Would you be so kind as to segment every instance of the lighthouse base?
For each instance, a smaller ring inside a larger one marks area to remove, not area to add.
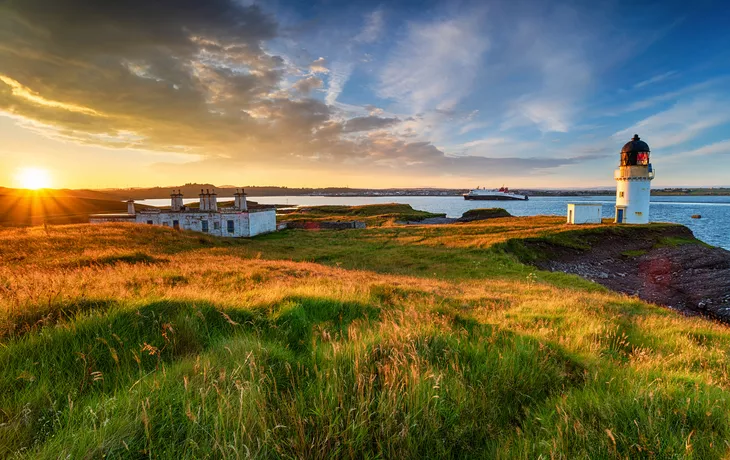
[[[645,224],[649,223],[650,194],[650,185],[653,177],[645,172],[632,170],[620,171],[616,173],[617,184],[615,222],[623,224]],[[634,166],[625,168],[632,168],[637,169],[641,167]]]

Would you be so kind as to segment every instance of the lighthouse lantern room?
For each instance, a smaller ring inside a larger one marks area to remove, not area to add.
[[[615,223],[644,224],[649,222],[650,186],[655,174],[650,161],[650,147],[636,135],[622,148],[620,166],[615,172],[614,177],[617,182]]]

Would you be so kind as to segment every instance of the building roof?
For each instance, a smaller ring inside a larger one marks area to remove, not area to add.
[[[131,220],[135,219],[135,215],[126,213],[103,213],[101,214],[90,214],[89,217],[100,218],[127,218]]]
[[[638,134],[635,134],[631,141],[630,141],[623,146],[621,153],[629,153],[646,152],[650,152],[650,149],[647,143],[643,141],[639,138]]]
[[[234,207],[220,207],[215,210],[202,210],[197,207],[184,207],[177,211],[172,210],[169,208],[164,208],[144,209],[137,211],[137,214],[154,215],[162,213],[169,214],[229,214],[252,213],[271,211],[276,211],[276,207],[272,205],[271,206],[259,205],[260,206],[250,207],[245,210],[241,210]]]

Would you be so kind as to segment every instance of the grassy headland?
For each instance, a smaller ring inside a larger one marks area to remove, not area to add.
[[[503,246],[511,239],[533,237],[563,238],[563,217],[506,218],[444,226],[397,226],[395,212],[371,209],[364,217],[383,225],[363,230],[325,231],[289,230],[248,240],[229,240],[159,227],[118,224],[0,230],[0,413],[0,457],[39,458],[151,457],[160,458],[363,458],[465,458],[655,458],[678,457],[715,458],[727,456],[730,431],[729,329],[704,319],[690,318],[614,293],[570,275],[542,272],[523,264]]]
[[[380,226],[390,224],[394,224],[398,221],[419,221],[434,217],[445,217],[444,213],[432,213],[413,209],[410,205],[406,204],[388,203],[390,204],[376,204],[356,206],[332,205],[302,207],[293,209],[289,212],[284,212],[280,219],[294,222],[303,220],[310,221],[353,220],[362,221],[369,225]]]

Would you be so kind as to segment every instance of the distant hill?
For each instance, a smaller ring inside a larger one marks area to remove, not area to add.
[[[5,196],[26,196],[30,194],[41,194],[48,197],[66,197],[85,198],[103,200],[112,200],[119,201],[128,199],[125,194],[120,194],[112,190],[108,191],[104,191],[85,189],[43,189],[36,191],[31,190],[0,187],[0,195]]]
[[[5,188],[0,188],[0,226],[22,226],[50,224],[64,224],[88,222],[88,216],[95,213],[114,212],[126,212],[128,206],[116,194],[85,190],[58,190],[44,189],[35,191]],[[137,209],[141,209],[147,206],[136,205]]]
[[[315,194],[351,194],[364,193],[370,191],[369,189],[354,189],[343,187],[305,188],[294,188],[275,186],[259,186],[239,187],[227,185],[223,186],[216,186],[212,184],[189,184],[179,186],[173,186],[142,188],[101,190],[100,193],[114,194],[122,199],[156,199],[169,198],[172,190],[181,190],[185,198],[196,198],[202,190],[214,191],[220,196],[233,196],[237,189],[244,188],[247,194],[251,196],[293,196]]]

